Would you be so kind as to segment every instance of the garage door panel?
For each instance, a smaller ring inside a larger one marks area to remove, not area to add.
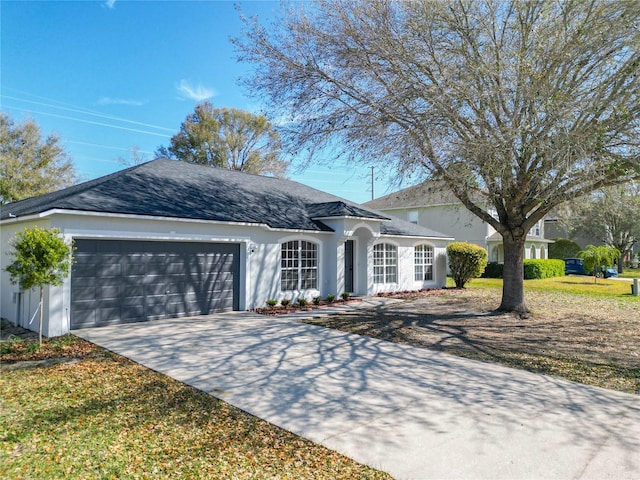
[[[96,298],[103,300],[113,299],[117,301],[121,296],[121,290],[120,285],[111,285],[107,286],[97,289],[93,289],[96,291]]]
[[[119,264],[105,264],[99,265],[96,269],[96,275],[100,277],[111,277],[115,276],[120,277],[122,273],[121,265]]]
[[[88,308],[82,308],[82,306],[77,306],[74,310],[74,324],[77,326],[74,328],[81,328],[84,326],[92,326],[96,324],[96,310],[92,305]]]
[[[127,262],[125,266],[125,272],[124,272],[126,276],[144,276],[147,272],[147,265],[141,262],[137,263],[133,263],[131,260],[131,257],[127,257]]]
[[[94,264],[82,264],[77,261],[74,265],[74,274],[75,278],[91,278],[95,277],[96,273],[96,268]]]
[[[216,312],[237,309],[239,245],[202,243],[170,243],[137,241],[83,240],[76,240],[75,261],[71,278],[71,327],[75,328]]]

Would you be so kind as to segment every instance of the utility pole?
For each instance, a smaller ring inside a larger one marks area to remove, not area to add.
[[[374,166],[371,166],[371,200],[374,200],[375,198],[375,183],[374,170]]]

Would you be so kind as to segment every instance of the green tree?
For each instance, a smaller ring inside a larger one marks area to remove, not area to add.
[[[447,252],[451,274],[457,288],[464,288],[465,284],[470,280],[481,276],[484,271],[487,264],[488,255],[485,249],[477,245],[464,242],[452,242],[447,247]]]
[[[616,249],[620,252],[621,257],[618,261],[619,273],[623,268],[623,256],[631,253],[634,246],[640,242],[640,183],[632,183],[601,189],[585,197],[572,202],[565,208],[558,212],[561,217],[561,222],[569,231],[572,236],[582,235],[594,238],[606,245]]]
[[[578,253],[578,257],[582,258],[584,261],[585,272],[594,274],[594,282],[597,282],[597,278],[603,271],[605,267],[609,267],[613,265],[615,260],[620,256],[620,252],[616,249],[608,246],[600,246],[588,245],[585,250]]]
[[[246,19],[246,34],[235,41],[240,59],[256,66],[245,82],[253,93],[260,96],[272,115],[291,120],[281,131],[292,151],[317,152],[329,148],[353,161],[377,162],[401,174],[439,178],[469,210],[496,229],[504,240],[504,283],[500,310],[527,312],[524,299],[523,258],[527,232],[554,207],[602,187],[640,178],[640,81],[640,9],[637,0],[570,1],[522,0],[435,1],[431,0],[322,0],[289,7],[272,25],[261,25],[256,18]]]
[[[574,258],[581,249],[581,247],[575,242],[571,240],[563,238],[554,238],[553,241],[554,243],[549,244],[549,259],[557,259]]]
[[[280,136],[265,116],[231,108],[216,108],[208,101],[195,106],[195,111],[187,116],[178,133],[172,137],[169,147],[160,146],[156,152],[156,155],[192,163],[256,174],[265,174],[281,177],[286,174],[289,164],[281,158],[281,143]]]
[[[74,184],[76,180],[73,165],[59,142],[59,138],[54,135],[50,135],[43,141],[39,127],[35,122],[31,121],[16,125],[7,114],[0,113],[0,205],[57,190]]]
[[[21,289],[28,290],[35,287],[39,288],[40,301],[39,306],[39,335],[40,347],[42,344],[43,302],[43,286],[48,285],[61,286],[64,278],[68,276],[70,267],[72,263],[72,245],[68,245],[62,237],[58,229],[42,229],[36,226],[18,233],[13,241],[12,263],[5,270],[10,274],[12,282],[19,284]]]

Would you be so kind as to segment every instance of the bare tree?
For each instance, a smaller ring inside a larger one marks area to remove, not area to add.
[[[246,19],[247,33],[235,42],[241,60],[255,64],[254,73],[245,81],[253,93],[264,98],[272,112],[289,122],[283,137],[295,151],[313,151],[329,146],[353,161],[371,160],[394,165],[399,174],[421,172],[425,178],[438,176],[467,208],[498,231],[503,236],[505,255],[503,295],[500,310],[524,312],[523,255],[527,231],[556,205],[605,186],[621,183],[640,176],[640,79],[640,3],[636,0],[537,1],[501,0],[456,1],[323,0],[283,9],[282,18],[265,27],[254,18]]]
[[[129,167],[136,166],[149,161],[145,153],[141,151],[140,146],[134,145],[129,148],[129,157],[127,158],[121,156],[117,157],[116,161],[124,166]]]

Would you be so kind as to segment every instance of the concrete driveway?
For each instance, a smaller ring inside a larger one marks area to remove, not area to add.
[[[292,319],[276,318],[236,312],[205,317],[166,320],[75,331],[77,335],[204,391],[283,428],[403,479],[640,479],[640,397],[577,384],[495,365],[298,323]]]

